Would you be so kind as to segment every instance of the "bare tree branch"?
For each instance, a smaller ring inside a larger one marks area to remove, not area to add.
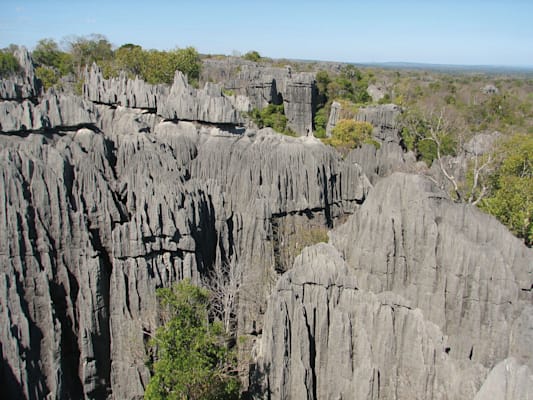
[[[210,305],[215,317],[221,321],[227,334],[233,334],[235,329],[236,311],[238,298],[242,277],[242,270],[236,262],[217,264],[203,280],[202,278],[202,284],[211,291],[212,300]]]

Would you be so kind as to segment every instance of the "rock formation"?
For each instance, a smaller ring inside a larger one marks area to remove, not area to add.
[[[29,53],[26,48],[20,47],[15,51],[14,56],[18,60],[21,70],[19,74],[15,74],[5,79],[0,79],[0,100],[12,100],[21,101],[25,99],[31,99],[37,97],[41,91],[41,86],[35,76],[33,62]]]
[[[0,109],[0,309],[0,377],[6,398],[61,398],[141,399],[150,374],[145,364],[145,343],[158,327],[156,288],[169,286],[186,277],[198,284],[212,269],[226,264],[238,271],[241,281],[236,318],[241,376],[249,395],[259,398],[424,398],[485,399],[491,392],[511,397],[529,395],[532,365],[533,324],[531,252],[495,220],[468,206],[453,204],[423,176],[390,173],[410,157],[398,152],[398,141],[386,131],[394,128],[393,110],[369,112],[366,118],[380,128],[381,149],[359,148],[345,158],[313,137],[290,138],[268,130],[245,129],[238,111],[218,85],[209,84],[203,89],[192,89],[179,71],[171,89],[121,77],[105,80],[96,66],[88,71],[83,98],[56,92],[39,93],[30,62],[20,77],[2,81]],[[282,71],[286,76],[267,78],[247,100],[250,104],[274,94],[284,101],[295,125],[305,129],[313,104],[313,78]],[[329,243],[300,249],[319,240],[308,241],[306,234],[333,228]]]
[[[495,220],[470,206],[454,204],[427,179],[416,175],[394,174],[376,185],[363,205],[346,223],[331,232],[330,245],[318,245],[304,250],[292,269],[281,277],[268,303],[263,337],[257,348],[256,383],[273,398],[444,398],[463,399],[484,398],[495,388],[505,395],[497,398],[527,398],[532,367],[531,346],[531,289],[533,269],[532,252]],[[519,344],[512,344],[517,336]]]
[[[166,92],[164,85],[150,85],[137,77],[129,80],[123,71],[117,78],[104,79],[100,68],[94,63],[90,69],[85,72],[85,81],[83,87],[83,93],[86,98],[93,102],[111,105],[121,105],[125,107],[135,108],[150,109],[155,110],[157,107],[157,100],[158,96],[165,96]]]
[[[96,121],[96,111],[93,104],[84,100],[80,97],[68,94],[56,94],[53,90],[49,90],[45,95],[40,98],[40,102],[36,104],[28,100],[18,101],[4,101],[0,102],[0,131],[6,132],[29,131],[37,131],[45,129],[54,129],[62,127],[69,128],[78,127],[83,125],[94,124]]]
[[[310,73],[292,73],[290,67],[283,68],[261,67],[254,65],[242,65],[235,78],[223,81],[223,86],[239,95],[248,97],[252,108],[262,109],[269,104],[284,104],[284,111],[288,121],[288,127],[301,136],[309,136],[312,132],[314,111],[316,107],[316,88],[314,75]]]

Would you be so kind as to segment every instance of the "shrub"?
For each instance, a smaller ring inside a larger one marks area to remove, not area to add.
[[[45,90],[56,85],[59,81],[59,76],[53,68],[45,66],[40,66],[35,69],[35,74],[37,78],[41,81]]]
[[[262,58],[258,51],[253,50],[248,52],[243,56],[244,59],[255,62],[259,62],[261,59]]]
[[[145,399],[155,400],[166,399],[237,399],[239,386],[237,377],[228,372],[234,369],[235,359],[225,345],[221,325],[217,323],[210,323],[208,319],[209,294],[207,290],[191,285],[189,281],[182,281],[170,289],[166,288],[157,290],[164,325],[158,329],[155,336],[150,342],[155,355],[155,361],[152,366],[153,375],[145,390]]]
[[[5,51],[0,51],[0,77],[6,77],[16,73],[20,70],[20,66],[18,61],[12,53]]]
[[[325,138],[326,136],[326,130],[327,124],[329,117],[327,108],[323,107],[325,108],[320,108],[316,113],[314,119],[314,126],[315,130],[314,132],[314,136],[318,138]]]
[[[324,143],[332,146],[342,151],[346,151],[360,146],[364,143],[368,143],[375,144],[372,138],[372,134],[373,128],[371,124],[367,122],[363,122],[350,119],[341,119],[332,130],[332,138],[323,139]]]
[[[197,87],[200,72],[201,64],[198,52],[192,47],[188,47],[184,49],[179,49],[167,52],[153,50],[146,52],[145,59],[142,70],[142,76],[148,83],[155,84],[163,83],[170,84],[173,82],[175,71],[179,70],[187,76],[190,84]]]
[[[499,146],[496,152],[500,157],[500,164],[491,177],[491,195],[481,201],[480,208],[495,216],[517,236],[523,239],[528,246],[533,245],[533,135],[527,134],[516,134]]]
[[[259,128],[270,127],[276,131],[290,136],[296,135],[287,126],[287,119],[284,113],[284,108],[283,104],[278,105],[270,104],[262,110],[255,109],[250,112],[249,115],[254,122]]]

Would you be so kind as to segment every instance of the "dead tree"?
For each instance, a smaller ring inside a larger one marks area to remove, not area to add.
[[[217,264],[202,280],[202,284],[211,292],[211,299],[210,306],[214,317],[222,322],[225,332],[233,336],[236,325],[236,313],[238,297],[241,283],[242,270],[236,262],[228,262]]]
[[[472,171],[472,181],[470,185],[460,182],[456,176],[452,173],[449,164],[447,167],[443,153],[443,147],[442,138],[453,133],[453,125],[450,120],[446,117],[445,108],[441,108],[439,112],[430,111],[418,116],[412,116],[404,121],[407,128],[415,135],[418,142],[425,141],[430,141],[435,144],[436,156],[435,160],[442,174],[451,185],[457,202],[467,202],[474,205],[478,204],[487,193],[487,187],[484,181],[485,174],[488,173],[493,162],[493,158],[491,154],[486,157],[480,157],[476,148],[474,149]],[[463,148],[464,137],[460,134],[456,135],[459,143],[458,148]],[[434,177],[429,178],[442,189],[445,189],[443,184],[439,183]]]

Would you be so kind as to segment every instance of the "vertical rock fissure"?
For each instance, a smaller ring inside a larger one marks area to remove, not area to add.
[[[101,294],[104,304],[103,309],[98,311],[98,326],[101,327],[99,336],[95,335],[93,339],[94,354],[96,359],[97,366],[96,370],[99,377],[100,378],[93,391],[89,393],[90,397],[99,398],[105,398],[111,391],[111,360],[107,355],[111,354],[111,330],[109,314],[110,308],[110,284],[112,269],[112,262],[109,254],[102,243],[100,233],[98,229],[91,229],[89,237],[93,248],[98,254],[99,262],[101,270],[101,278],[99,281],[99,287],[93,289],[97,292]]]

